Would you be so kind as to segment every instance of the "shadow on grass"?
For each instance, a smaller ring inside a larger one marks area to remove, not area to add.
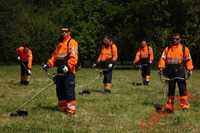
[[[22,85],[20,83],[20,81],[12,79],[13,80],[9,80],[1,81],[2,83],[0,84],[6,84],[11,85],[18,86]]]
[[[132,85],[135,86],[141,86],[144,85],[140,82],[132,82]]]
[[[44,110],[46,110],[56,112],[60,112],[57,106],[43,106],[40,105],[36,107]]]
[[[107,93],[102,89],[94,89],[96,90],[88,89],[84,89],[82,90],[81,90],[78,94],[82,96],[92,95],[90,94],[94,93],[105,94],[109,94]]]
[[[199,101],[195,101],[191,103],[193,107],[198,108],[200,108],[200,101],[198,100]]]
[[[144,100],[142,103],[142,105],[148,106],[152,106],[156,104],[152,101],[148,100]]]

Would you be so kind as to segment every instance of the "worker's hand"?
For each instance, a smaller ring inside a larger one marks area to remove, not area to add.
[[[149,64],[152,64],[154,62],[151,60],[150,59]]]
[[[48,67],[49,68],[48,64],[43,64],[42,67],[43,70],[47,71]]]
[[[68,71],[68,68],[65,64],[62,68],[62,72],[65,73],[69,72]]]
[[[28,74],[29,75],[33,74],[32,73],[30,69],[27,70]]]
[[[92,67],[101,67],[102,66],[102,62],[98,61],[92,65],[94,66]]]
[[[112,68],[113,66],[113,64],[111,62],[109,65],[108,63],[108,68]]]
[[[17,60],[20,61],[21,60],[20,56],[17,56]]]

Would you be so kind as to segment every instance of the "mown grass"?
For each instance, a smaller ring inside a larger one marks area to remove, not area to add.
[[[170,133],[174,132],[179,133],[196,133],[200,132],[200,121],[199,117],[200,115],[199,86],[200,72],[195,70],[192,77],[188,82],[189,89],[192,95],[195,96],[195,100],[191,100],[191,107],[188,112],[184,112],[178,109],[178,101],[176,110],[174,114],[167,115],[160,118],[159,122],[153,123],[149,122],[150,117],[155,114],[154,103],[164,103],[165,99],[163,96],[163,83],[160,82],[156,71],[152,71],[152,80],[149,87],[139,86],[133,86],[132,82],[137,82],[141,80],[137,70],[114,70],[113,75],[113,87],[112,94],[104,94],[99,91],[102,89],[101,79],[97,80],[90,84],[99,74],[93,69],[82,69],[77,72],[76,79],[77,84],[76,88],[78,107],[77,115],[71,116],[67,115],[58,111],[56,106],[57,102],[54,85],[49,88],[24,108],[29,113],[28,117],[23,118],[19,117],[9,117],[8,113],[14,110],[19,105],[30,98],[33,95],[51,82],[42,70],[38,66],[34,66],[31,84],[28,86],[23,86],[19,85],[19,70],[18,66],[0,66],[0,132],[5,133],[20,133],[24,132],[37,133],[44,132],[61,133],[59,132],[68,133],[132,133],[136,132],[163,133]],[[77,93],[84,89],[88,89],[91,91],[91,95],[82,96]],[[144,122],[145,128],[140,127],[140,122]],[[87,84],[87,85],[82,87],[80,86]]]

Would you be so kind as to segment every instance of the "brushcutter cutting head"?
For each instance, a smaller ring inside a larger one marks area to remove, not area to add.
[[[24,117],[28,116],[28,112],[26,111],[20,110],[18,110],[15,112],[10,113],[10,116],[13,117],[18,117],[16,116]]]
[[[136,82],[131,83],[135,86],[141,86],[142,84],[143,83]]]
[[[136,86],[141,86],[143,84],[141,83],[136,83]]]
[[[79,92],[79,95],[84,95],[88,94],[88,96],[91,92],[88,90],[81,90],[83,91]]]

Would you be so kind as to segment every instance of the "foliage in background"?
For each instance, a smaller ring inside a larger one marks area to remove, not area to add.
[[[5,1],[1,1],[0,8],[1,9],[0,16],[0,50],[1,54],[0,59],[0,63],[7,63],[15,61],[15,48],[19,46],[21,42],[28,42],[32,48],[34,53],[34,63],[40,63],[46,61],[56,44],[59,33],[59,28],[63,26],[69,26],[73,32],[73,36],[77,39],[80,44],[79,49],[81,62],[84,66],[84,62],[94,62],[103,37],[106,33],[112,35],[119,47],[120,61],[130,61],[133,59],[136,50],[138,46],[138,42],[141,37],[146,37],[154,48],[155,54],[157,60],[163,48],[169,43],[168,38],[171,33],[176,32],[182,33],[187,38],[183,41],[192,49],[192,54],[195,66],[200,69],[200,46],[198,45],[200,41],[200,2],[197,0],[147,0],[141,0],[139,1],[133,0],[75,0],[77,1],[69,0],[7,0]]]

